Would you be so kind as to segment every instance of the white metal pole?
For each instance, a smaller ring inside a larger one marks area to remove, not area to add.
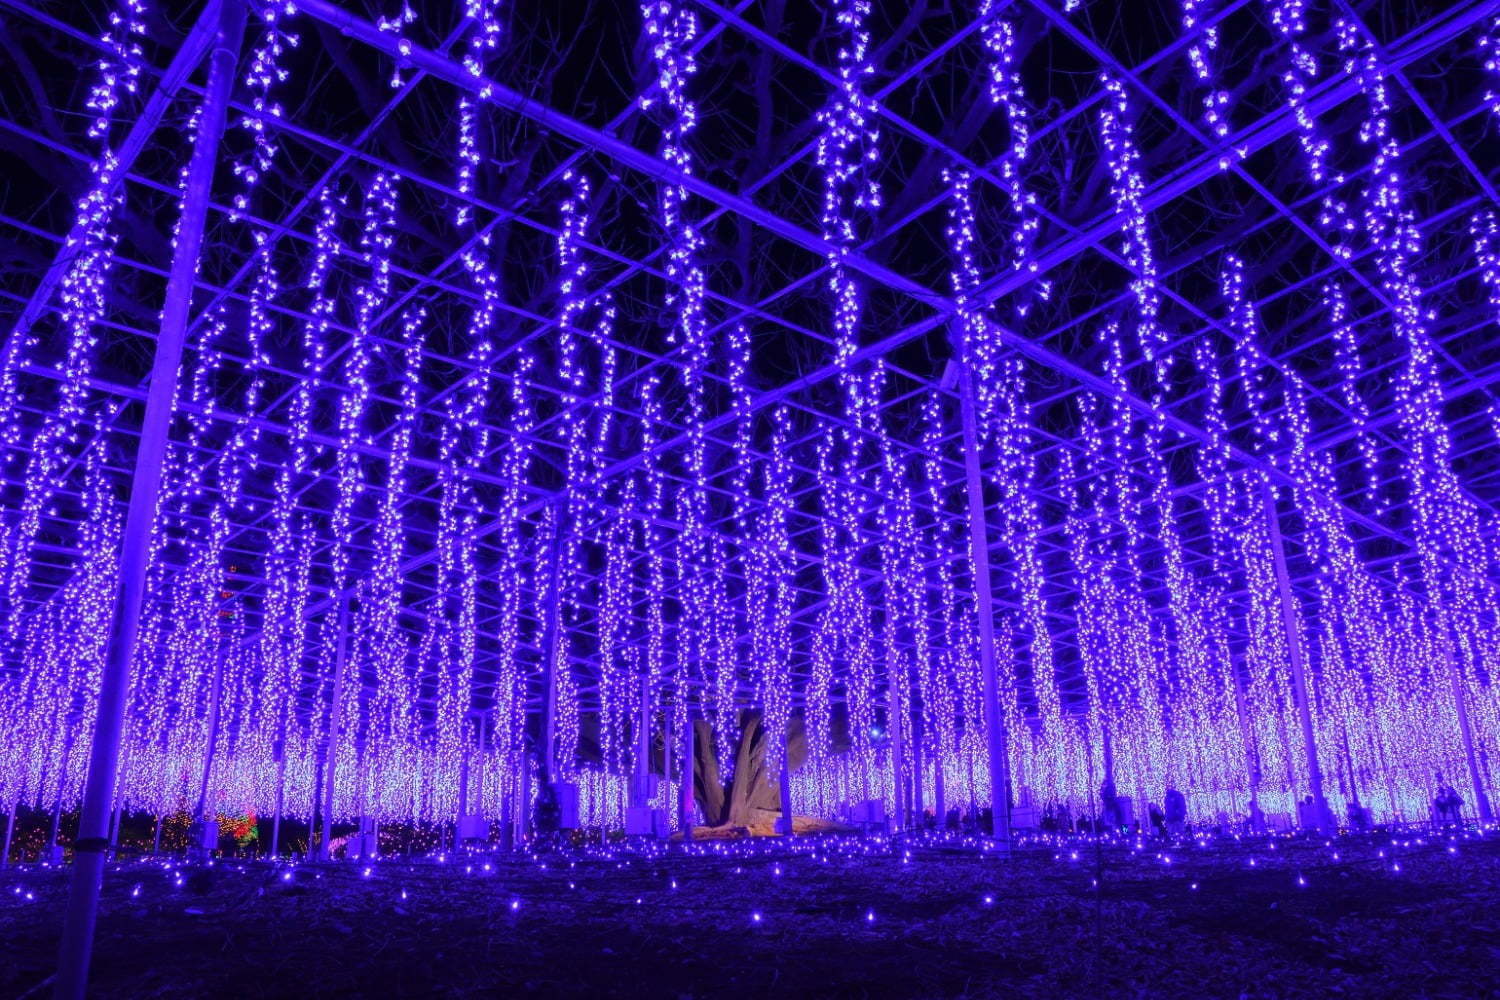
[[[685,840],[691,839],[693,827],[695,758],[694,753],[694,726],[691,710],[685,699],[685,693],[678,696],[684,698],[683,709],[684,728],[682,735],[683,744],[681,770],[681,786],[679,800],[679,824]]]
[[[980,639],[979,646],[993,816],[992,834],[1002,856],[1008,856],[1012,848],[1008,807],[1008,743],[1001,712],[995,661],[994,623],[982,474],[976,422],[974,388],[970,371],[965,366],[960,368],[960,406],[963,430],[976,611]]]
[[[110,633],[98,696],[98,706],[59,957],[55,996],[72,1000],[84,997],[102,878],[131,665],[141,613],[153,529],[181,357],[215,167],[245,24],[245,10],[240,0],[224,0],[210,58],[206,92],[186,176],[185,193],[132,476],[132,483],[121,546],[119,574]]]
[[[331,856],[330,845],[338,744],[342,721],[343,690],[346,678],[349,599],[347,597],[339,604],[335,672],[322,778],[323,806],[321,820],[321,837],[317,855],[320,860],[329,860]]]
[[[1281,607],[1295,701],[1303,736],[1304,750],[1308,763],[1308,777],[1315,810],[1314,827],[1322,832],[1327,830],[1331,816],[1324,793],[1322,774],[1317,749],[1295,600],[1291,590],[1274,490],[1268,480],[1263,480],[1263,496]]]

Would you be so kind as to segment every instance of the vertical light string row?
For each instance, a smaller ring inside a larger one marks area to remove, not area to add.
[[[1364,496],[1373,509],[1382,510],[1383,504],[1379,481],[1379,460],[1376,441],[1370,429],[1371,415],[1368,403],[1359,389],[1359,381],[1363,368],[1360,357],[1359,343],[1350,314],[1350,307],[1341,284],[1334,279],[1323,284],[1321,296],[1336,351],[1336,362],[1339,374],[1339,396],[1351,417],[1361,463]]]
[[[831,491],[828,508],[838,529],[825,537],[824,566],[829,575],[830,623],[837,625],[837,649],[845,660],[849,735],[856,765],[861,769],[862,794],[869,795],[868,772],[874,763],[873,748],[875,670],[869,638],[870,617],[855,565],[862,542],[862,457],[866,436],[874,433],[882,373],[873,367],[863,376],[853,366],[863,305],[861,289],[846,260],[882,207],[881,189],[874,172],[880,157],[877,108],[863,87],[874,72],[867,22],[872,9],[868,0],[829,0],[826,7],[838,28],[837,83],[829,101],[816,115],[820,128],[815,157],[824,178],[820,231],[828,245],[828,288],[832,296],[835,357],[845,410],[838,434],[843,456],[836,474],[824,480]]]
[[[486,62],[498,50],[503,31],[499,18],[501,0],[464,0],[463,11],[465,20],[472,23],[462,61],[464,71],[481,86],[476,95],[462,89],[458,101],[458,169],[456,186],[460,196],[455,216],[456,223],[461,229],[473,221],[473,209],[468,199],[475,194],[475,179],[482,161],[480,150],[481,121],[478,107],[491,97],[485,78]]]
[[[580,610],[587,578],[580,561],[587,519],[588,413],[584,410],[585,376],[580,355],[579,329],[588,304],[585,286],[588,270],[580,245],[589,223],[588,206],[592,188],[587,176],[569,169],[563,179],[569,190],[560,207],[562,224],[555,243],[559,276],[557,312],[557,362],[561,385],[558,435],[564,458],[564,503],[559,528],[561,532],[556,577],[560,628],[555,638],[565,662],[571,658],[572,640],[581,618]],[[615,664],[601,652],[598,663],[599,733],[600,751],[606,763],[618,763],[616,720],[612,700],[617,687],[613,673]]]
[[[1432,317],[1415,263],[1423,249],[1423,235],[1407,200],[1401,151],[1390,125],[1391,107],[1384,74],[1371,44],[1351,18],[1342,15],[1333,22],[1346,72],[1358,79],[1368,110],[1358,138],[1372,150],[1372,169],[1363,196],[1362,222],[1375,257],[1382,292],[1390,304],[1393,328],[1407,356],[1395,382],[1397,409],[1406,449],[1403,458],[1419,566],[1432,624],[1433,643],[1452,681],[1453,726],[1443,728],[1462,737],[1462,766],[1455,760],[1450,770],[1466,769],[1480,814],[1489,814],[1488,795],[1474,750],[1470,707],[1481,699],[1478,683],[1485,653],[1473,640],[1497,602],[1496,588],[1486,576],[1489,560],[1474,501],[1462,488],[1453,468],[1451,434],[1443,415],[1443,392],[1428,324]]]
[[[1199,26],[1204,17],[1205,0],[1180,0],[1182,29],[1188,34],[1199,32],[1188,48],[1188,60],[1198,84],[1205,89],[1202,99],[1204,121],[1211,135],[1222,144],[1228,137],[1230,130],[1228,114],[1230,96],[1219,84],[1213,67],[1212,56],[1218,47],[1218,24]],[[1227,170],[1231,161],[1227,155],[1222,155],[1218,163],[1221,170]]]
[[[706,404],[704,379],[712,352],[705,312],[706,280],[699,259],[704,242],[689,214],[688,189],[677,180],[659,183],[659,217],[668,241],[666,272],[668,283],[667,308],[673,313],[668,342],[682,350],[680,369],[687,396],[687,485],[678,495],[678,516],[684,527],[677,546],[683,615],[678,622],[679,650],[703,680],[712,710],[713,728],[720,771],[727,781],[731,776],[739,731],[734,711],[733,656],[722,648],[721,633],[725,603],[720,539],[709,527],[705,431]],[[642,96],[640,106],[648,110],[660,102],[663,121],[660,157],[687,177],[694,172],[693,156],[686,142],[697,126],[697,106],[686,90],[689,79],[698,71],[692,49],[699,32],[696,14],[668,0],[649,0],[640,7],[657,74],[657,95]]]
[[[1038,267],[1033,253],[1041,221],[1035,192],[1028,187],[1023,176],[1030,152],[1031,136],[1025,92],[1016,63],[1016,36],[1014,24],[1000,15],[1003,5],[999,0],[980,0],[978,15],[981,22],[982,39],[988,54],[989,102],[1004,109],[1010,136],[1008,152],[1000,161],[1001,179],[1006,191],[1014,224],[1010,237],[1012,269],[1035,274]],[[1034,296],[1045,301],[1050,295],[1050,281],[1042,279],[1036,283]],[[1029,308],[1029,300],[1023,297],[1016,310],[1023,317]]]
[[[98,148],[90,163],[90,184],[74,205],[73,226],[61,251],[68,263],[58,286],[60,339],[66,344],[61,363],[61,385],[44,424],[30,441],[20,505],[6,538],[7,640],[17,642],[35,543],[45,511],[61,484],[57,479],[84,427],[98,323],[105,317],[107,283],[114,266],[117,237],[112,228],[116,214],[124,200],[119,162],[110,142],[116,114],[126,96],[136,94],[144,58],[140,42],[145,35],[146,8],[143,0],[123,0],[109,15],[109,27],[101,37],[106,54],[98,63],[99,76],[90,89],[85,109],[93,116],[87,136]],[[17,368],[36,342],[30,329],[14,328],[5,349],[8,363]]]
[[[787,749],[793,702],[791,618],[795,603],[795,559],[788,526],[794,510],[791,494],[792,471],[789,452],[790,418],[786,407],[778,407],[771,413],[772,427],[768,460],[763,463],[762,503],[751,556],[757,564],[751,578],[755,589],[751,598],[754,660],[762,670],[761,695],[766,735],[765,773],[778,776],[783,767],[790,768]]]
[[[665,475],[658,452],[658,434],[663,422],[660,399],[660,376],[654,368],[642,378],[639,390],[640,411],[639,430],[643,460],[640,474],[643,485],[641,491],[645,504],[642,533],[645,548],[646,576],[645,669],[649,686],[654,690],[662,679],[666,660],[667,623],[666,618],[667,581],[666,546],[660,526],[665,519],[667,501]],[[674,703],[673,732],[679,732],[688,722],[689,700],[692,678],[680,645],[675,674],[676,699]]]
[[[1129,286],[1138,312],[1137,339],[1142,354],[1147,361],[1154,363],[1158,383],[1164,382],[1168,360],[1159,354],[1168,344],[1167,336],[1158,320],[1160,309],[1159,274],[1156,265],[1148,218],[1143,202],[1145,182],[1140,170],[1140,155],[1135,138],[1130,105],[1124,85],[1106,72],[1099,77],[1106,94],[1100,105],[1100,136],[1111,177],[1111,192],[1117,211],[1123,218],[1122,254],[1133,275]]]
[[[400,360],[399,410],[387,450],[384,489],[380,498],[375,529],[376,550],[373,554],[364,629],[376,685],[370,724],[372,740],[381,751],[383,765],[392,769],[398,777],[416,765],[411,750],[418,738],[418,718],[409,660],[408,640],[399,620],[405,603],[401,566],[407,549],[404,510],[408,485],[408,471],[419,420],[424,326],[428,319],[424,305],[410,306],[403,315]],[[377,815],[392,816],[404,808],[408,816],[415,816],[416,803],[378,779],[373,804]]]

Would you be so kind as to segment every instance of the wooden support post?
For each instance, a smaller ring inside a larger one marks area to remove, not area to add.
[[[206,215],[212,196],[212,181],[244,31],[245,11],[242,0],[223,0],[210,57],[207,85],[185,179],[184,195],[135,460],[120,553],[119,570],[112,621],[100,683],[95,724],[60,950],[55,995],[62,1000],[81,1000],[85,992],[104,865],[109,822],[133,659],[140,618],[165,454]]]
[[[1001,711],[996,671],[993,611],[985,508],[974,390],[971,373],[964,367],[960,369],[961,404],[971,541],[971,558],[979,633],[979,646],[993,819],[992,834],[1001,856],[1010,856],[1011,846],[1008,795],[1009,778],[1008,743]]]

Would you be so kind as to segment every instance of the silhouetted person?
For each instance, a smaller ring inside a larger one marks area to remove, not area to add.
[[[1167,832],[1165,822],[1165,816],[1161,809],[1153,802],[1148,807],[1148,817],[1151,827],[1156,831],[1157,835],[1163,839],[1167,838]]]
[[[539,787],[535,809],[535,822],[539,841],[547,845],[555,840],[560,829],[561,814],[560,807],[554,788],[550,782],[542,782]]]
[[[1174,837],[1184,834],[1186,818],[1186,808],[1185,795],[1175,788],[1168,788],[1164,798],[1165,824],[1167,832]]]
[[[1106,778],[1102,783],[1100,789],[1101,808],[1099,819],[1102,826],[1112,829],[1118,829],[1122,824],[1122,819],[1115,787],[1113,780]]]
[[[1437,775],[1437,792],[1434,802],[1434,812],[1436,820],[1441,824],[1458,823],[1462,821],[1463,800],[1452,786],[1445,783],[1440,771]]]

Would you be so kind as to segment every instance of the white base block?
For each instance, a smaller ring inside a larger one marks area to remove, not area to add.
[[[42,859],[54,864],[63,864],[65,849],[62,845],[54,844],[42,852]]]
[[[352,835],[348,840],[346,851],[348,856],[352,859],[373,859],[379,856],[378,835],[373,833]]]
[[[579,793],[577,784],[569,782],[557,782],[552,785],[555,798],[558,805],[559,828],[569,830],[579,829]]]
[[[877,798],[856,803],[851,809],[850,818],[854,823],[884,824],[886,818],[884,801]]]
[[[212,852],[218,848],[220,830],[217,821],[213,820],[192,823],[189,829],[188,839],[190,849],[205,852]]]
[[[625,825],[625,832],[627,836],[656,836],[654,810],[647,806],[641,807],[630,807],[626,808]]]
[[[631,802],[647,803],[657,795],[659,787],[660,777],[654,774],[648,773],[644,775],[633,774],[630,781]]]
[[[1011,810],[1010,823],[1012,829],[1022,829],[1027,830],[1039,828],[1040,822],[1039,810],[1034,806],[1016,806]]]
[[[793,819],[786,817],[780,817],[775,820],[774,827],[775,831],[778,835],[789,836],[794,834]]]
[[[479,815],[467,815],[459,818],[457,822],[457,836],[459,841],[488,840],[488,824],[485,818]]]

